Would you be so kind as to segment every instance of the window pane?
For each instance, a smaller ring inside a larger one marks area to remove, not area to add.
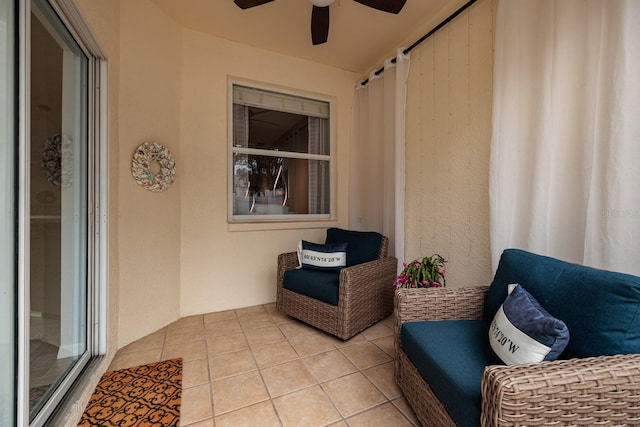
[[[293,159],[289,158],[234,153],[234,170],[233,211],[234,215],[249,215],[330,214],[329,161],[319,160]]]
[[[16,310],[15,303],[16,281],[15,272],[16,260],[15,256],[16,250],[15,224],[16,212],[14,188],[15,162],[15,138],[13,125],[14,115],[14,81],[13,64],[15,63],[13,47],[14,18],[13,1],[7,0],[0,0],[0,207],[0,256],[0,362],[0,412],[0,426],[15,426],[15,379],[16,375],[15,352],[17,347],[14,322]]]
[[[328,119],[313,117],[263,108],[246,106],[234,104],[234,146],[245,148],[329,155],[329,144]]]

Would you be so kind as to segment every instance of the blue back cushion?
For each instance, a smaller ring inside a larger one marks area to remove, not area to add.
[[[512,283],[519,283],[552,315],[566,323],[570,333],[570,340],[561,357],[566,358],[635,353],[640,353],[640,277],[596,269],[551,258],[516,249],[508,249],[503,252],[485,304],[485,319],[492,319],[499,307],[507,296],[507,286]]]
[[[489,322],[481,320],[455,320],[451,321],[438,321],[410,322],[403,324],[401,331],[401,341],[403,349],[458,426],[480,426],[482,394],[481,389],[482,374],[485,366],[496,363],[487,338]]]
[[[339,291],[339,272],[328,271],[321,271],[305,269],[294,269],[296,270],[285,271],[283,279],[283,287],[297,293],[334,305],[338,305]]]
[[[346,267],[351,266],[371,261],[378,259],[379,252],[382,238],[382,234],[375,232],[366,232],[347,230],[336,228],[329,228],[327,231],[326,244],[347,243],[347,256]]]

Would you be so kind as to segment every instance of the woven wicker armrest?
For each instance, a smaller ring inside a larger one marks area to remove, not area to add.
[[[396,276],[397,258],[393,257],[385,257],[376,260],[344,268],[340,271],[341,297],[343,292],[353,296],[360,294],[368,293],[372,287],[387,286],[393,290],[393,282]]]
[[[366,308],[367,309],[379,310],[378,306],[381,300],[387,301],[385,304],[388,308],[384,310],[390,314],[392,310],[393,286],[393,282],[396,276],[397,262],[397,258],[393,257],[385,257],[376,260],[344,268],[340,271],[340,278],[339,299],[347,311],[353,310],[359,312]]]
[[[627,355],[607,356],[515,365],[493,365],[485,368],[482,381],[482,426],[551,425],[640,425],[640,354]]]
[[[278,286],[282,286],[282,280],[285,272],[297,268],[299,264],[297,252],[289,252],[280,254],[279,253],[277,264],[278,269],[277,272],[277,280]]]
[[[395,294],[395,313],[397,326],[409,321],[434,320],[477,319],[482,318],[484,304],[489,286],[472,286],[461,288],[402,288],[397,290]]]

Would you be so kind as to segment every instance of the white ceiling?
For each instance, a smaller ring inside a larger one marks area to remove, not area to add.
[[[269,3],[249,9],[243,10],[236,6],[232,0],[152,0],[156,5],[184,27],[226,39],[364,74],[381,65],[384,58],[390,55],[399,47],[406,47],[464,4],[465,0],[408,0],[403,9],[398,15],[382,12],[360,4],[352,0],[336,0],[330,7],[330,26],[328,42],[322,45],[312,46],[310,33],[311,3],[307,0],[275,0]]]

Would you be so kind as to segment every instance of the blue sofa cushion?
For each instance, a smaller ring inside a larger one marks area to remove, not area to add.
[[[347,243],[324,244],[324,245],[301,240],[298,245],[297,249],[299,264],[301,268],[305,268],[326,271],[339,271],[346,266],[346,259]]]
[[[347,230],[336,228],[328,228],[325,243],[329,244],[342,243],[347,243],[347,254],[346,267],[360,264],[378,259],[379,252],[382,238],[382,234],[375,232],[366,232]]]
[[[476,426],[480,425],[481,403],[481,379],[485,366],[496,363],[487,338],[489,322],[482,320],[453,320],[449,321],[436,321],[408,322],[403,325],[401,331],[401,341],[404,351],[458,426]]]
[[[489,331],[489,342],[495,354],[506,364],[539,362],[557,359],[569,342],[569,331],[564,322],[551,316],[521,285],[510,285],[508,295],[491,323]]]
[[[334,305],[338,305],[339,291],[339,272],[328,271],[321,271],[305,269],[286,270],[283,279],[283,287],[294,292]]]
[[[484,313],[485,319],[492,319],[507,295],[508,284],[519,283],[552,315],[566,323],[572,337],[561,357],[566,358],[576,357],[580,358],[604,355],[640,353],[640,277],[591,268],[515,249],[508,249],[503,252],[495,276],[488,293]]]

